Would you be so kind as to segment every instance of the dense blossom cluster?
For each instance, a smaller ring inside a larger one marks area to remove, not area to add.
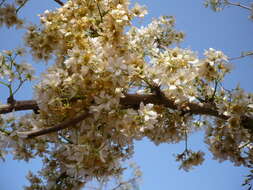
[[[230,118],[226,121],[219,119],[215,120],[215,128],[210,126],[207,130],[206,141],[210,146],[210,151],[214,154],[215,158],[221,161],[227,160],[231,160],[235,165],[240,165],[242,164],[247,165],[252,159],[252,149],[251,145],[252,139],[252,134],[247,129],[243,128],[240,124],[243,118],[243,114],[252,117],[252,109],[253,95],[245,93],[243,90],[238,87],[227,95],[222,95],[222,104],[217,104],[219,111],[226,115]],[[249,152],[246,155],[245,152]]]
[[[7,0],[2,0],[0,3],[0,26],[5,25],[6,25],[7,28],[14,26],[15,24],[17,28],[19,28],[23,25],[24,21],[18,17],[18,11],[29,1],[27,0],[14,0],[16,1],[12,3],[8,3],[4,2]]]
[[[53,11],[46,11],[40,16],[42,27],[30,26],[25,37],[26,44],[31,48],[32,55],[37,59],[48,60],[54,57],[55,61],[42,76],[40,82],[35,88],[36,98],[39,108],[39,114],[31,113],[16,119],[2,119],[0,137],[1,156],[7,151],[11,151],[17,159],[27,160],[38,155],[43,157],[44,167],[40,173],[45,181],[30,173],[28,177],[32,185],[26,189],[50,189],[57,187],[61,189],[79,189],[84,186],[86,182],[94,178],[101,178],[121,174],[123,170],[121,162],[131,157],[134,150],[134,141],[147,137],[156,144],[165,143],[176,143],[182,140],[186,140],[187,135],[199,128],[206,129],[206,142],[215,158],[222,161],[229,159],[237,165],[243,164],[247,165],[253,158],[252,139],[252,133],[241,125],[244,116],[253,117],[253,95],[245,93],[239,87],[232,91],[226,91],[221,85],[224,76],[230,71],[231,67],[226,56],[221,52],[211,48],[205,51],[203,58],[199,58],[196,53],[188,49],[179,48],[175,45],[183,40],[184,34],[173,29],[175,22],[174,17],[162,17],[155,19],[148,26],[139,28],[132,26],[132,20],[136,17],[143,17],[147,12],[146,8],[137,4],[130,9],[128,0],[68,0],[65,5]],[[148,104],[141,103],[138,108],[125,107],[120,104],[120,99],[131,93],[141,94],[157,94],[171,100],[175,103],[175,110],[162,105]],[[86,113],[87,117],[81,122],[61,131],[32,139],[25,139],[19,132],[42,129],[54,126],[81,113]],[[204,154],[202,151],[194,152],[186,149],[182,154],[178,155],[177,160],[182,162],[180,167],[187,171],[193,167],[202,163]],[[218,114],[224,118],[203,117],[197,123],[195,115],[189,112],[188,103],[199,105],[209,104],[218,110]],[[0,78],[7,77],[9,81],[18,78],[6,60],[12,56],[12,52],[5,52],[0,58],[1,69]],[[25,64],[16,65],[12,63],[28,80],[32,77],[32,72],[29,66]],[[206,126],[195,125],[200,123],[204,124],[209,122],[213,125]],[[129,27],[128,33],[125,27]]]

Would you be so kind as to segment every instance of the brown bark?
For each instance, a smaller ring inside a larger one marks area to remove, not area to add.
[[[37,104],[35,100],[26,100],[24,101],[14,101],[12,104],[0,105],[0,114],[4,114],[14,111],[18,111],[33,110],[35,111],[39,109]]]
[[[54,0],[55,2],[62,6],[65,4],[60,0]]]
[[[43,129],[41,129],[34,131],[23,132],[19,132],[19,135],[25,138],[31,138],[47,134],[54,132],[55,132],[71,127],[76,124],[83,120],[90,115],[87,113],[81,113],[81,114],[77,116],[74,118],[70,118],[63,122],[55,126]]]
[[[225,120],[230,117],[220,114],[214,104],[206,103],[196,104],[198,103],[186,103],[180,106],[176,105],[174,101],[162,95],[151,94],[147,95],[131,94],[127,94],[122,98],[120,100],[120,104],[125,108],[129,108],[138,109],[141,102],[145,104],[151,103],[155,105],[162,105],[171,109],[178,110],[182,111],[182,113],[186,113],[198,115],[207,115],[217,117]],[[30,132],[21,133],[28,138],[30,138],[58,131],[66,128],[71,127],[76,124],[85,119],[88,115],[86,112],[76,117],[69,119],[58,125],[48,128]],[[0,106],[0,114],[8,113],[13,111],[28,110],[39,110],[38,106],[35,100],[28,101],[17,101],[12,105],[6,105]],[[241,117],[243,127],[248,129],[253,133],[253,118],[248,117],[246,116]]]

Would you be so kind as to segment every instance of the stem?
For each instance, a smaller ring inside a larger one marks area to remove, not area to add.
[[[187,154],[188,150],[188,140],[187,131],[187,127],[185,125],[185,132],[184,130],[185,134],[185,151]]]
[[[239,149],[241,149],[252,143],[252,141],[251,143],[250,141],[246,143],[239,147]]]
[[[89,116],[91,115],[85,112],[74,118],[67,119],[67,120],[55,126],[39,130],[28,132],[18,132],[19,135],[24,138],[31,138],[43,135],[65,129],[71,127],[72,127]]]
[[[218,80],[215,80],[215,86],[213,94],[211,98],[211,101],[213,101],[215,97],[218,85]]]
[[[74,144],[72,141],[63,135],[60,135],[61,139],[62,138],[70,144]]]
[[[28,1],[29,0],[25,0],[16,10],[16,12],[17,14],[19,10],[23,7],[24,7],[24,6]]]
[[[5,65],[11,70],[12,70],[14,60],[11,55],[8,57],[7,56],[9,63],[10,61],[10,67],[9,65]]]
[[[26,80],[21,80],[17,88],[14,90],[13,94],[14,96],[16,92],[17,94],[17,92],[21,87],[25,81]]]
[[[125,184],[131,183],[132,182],[138,179],[138,177],[134,177],[136,178],[129,179],[129,180],[124,182],[120,182],[117,186],[112,189],[112,190],[116,190],[121,186]]]
[[[230,58],[227,60],[231,60],[229,61],[234,60],[241,59],[246,57],[249,56],[253,55],[253,52],[248,52],[245,54],[242,53],[242,55],[237,57]]]
[[[100,9],[99,4],[97,1],[97,0],[96,1],[96,3],[99,13],[101,20],[102,23],[103,21],[103,17]]]
[[[7,88],[9,84],[6,83],[2,81],[0,81],[0,84],[2,84],[6,86]]]
[[[65,4],[59,0],[54,0],[55,2],[62,6]]]
[[[13,91],[11,86],[12,82],[10,82],[10,85],[9,83],[7,87],[9,88],[9,95],[10,97],[13,96]]]
[[[249,7],[245,5],[243,5],[238,2],[237,3],[228,1],[229,0],[225,0],[225,3],[229,5],[237,6],[248,10],[251,11],[253,10]]]

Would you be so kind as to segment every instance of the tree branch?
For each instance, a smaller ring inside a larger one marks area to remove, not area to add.
[[[145,104],[151,103],[157,105],[162,105],[171,109],[176,110],[180,110],[186,113],[197,114],[204,115],[208,115],[218,117],[222,119],[228,119],[228,117],[223,115],[220,115],[219,113],[213,104],[207,103],[198,104],[196,103],[187,103],[180,107],[176,105],[174,101],[164,96],[160,96],[152,94],[150,95],[129,94],[128,94],[123,98],[121,98],[120,103],[122,105],[127,108],[131,108],[138,109],[141,102]]]
[[[183,112],[183,113],[187,113],[199,115],[207,115],[216,117],[225,120],[227,120],[229,117],[219,113],[215,105],[210,103],[200,103],[202,104],[194,103],[186,103],[182,105],[178,105],[172,100],[164,96],[163,93],[158,94],[141,95],[137,94],[127,94],[119,100],[123,108],[129,108],[138,109],[141,102],[145,104],[151,103],[155,105],[162,105],[168,108],[175,110],[179,110]],[[72,126],[78,123],[86,118],[91,115],[87,113],[82,113],[76,117],[68,119],[62,123],[58,125],[48,128],[30,132],[23,132],[19,134],[26,138],[30,138],[39,136],[64,129]],[[0,114],[8,113],[12,111],[29,110],[39,110],[38,106],[35,100],[28,101],[17,101],[12,105],[6,105],[0,106]],[[243,127],[249,129],[253,134],[253,118],[244,115],[241,119],[241,123]]]
[[[229,58],[228,60],[231,61],[244,58],[244,57],[251,56],[253,55],[253,54],[252,50],[251,52],[245,52],[247,53],[242,52],[242,54],[240,56],[236,57]]]
[[[250,7],[243,5],[238,2],[234,3],[236,2],[231,2],[227,0],[225,0],[225,3],[229,5],[241,7],[241,8],[246,9],[250,11],[252,11],[252,9]]]
[[[49,128],[41,129],[35,131],[23,132],[18,132],[18,134],[20,137],[27,138],[31,138],[47,134],[54,132],[55,132],[71,127],[76,124],[88,117],[90,114],[86,113],[81,113],[81,114],[74,118],[67,119],[67,120],[55,126]]]
[[[24,101],[14,101],[13,104],[10,104],[0,105],[0,114],[4,114],[9,113],[13,111],[19,111],[32,110],[36,111],[40,109],[39,108],[35,100],[26,100]]]

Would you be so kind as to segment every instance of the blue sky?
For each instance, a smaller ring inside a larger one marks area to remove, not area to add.
[[[149,13],[143,21],[144,25],[148,24],[152,19],[164,15],[171,15],[176,17],[176,28],[181,31],[185,32],[186,38],[180,47],[190,48],[201,55],[204,50],[211,47],[222,51],[230,57],[238,57],[242,51],[248,51],[252,50],[253,22],[248,19],[249,11],[236,7],[231,7],[219,13],[215,13],[209,9],[204,8],[202,0],[137,0],[135,1],[147,6]],[[189,142],[189,146],[194,150],[203,150],[206,152],[204,164],[189,172],[178,170],[178,166],[173,155],[182,152],[184,148],[183,144],[164,144],[157,146],[145,139],[141,141],[136,142],[136,150],[133,160],[137,162],[143,172],[143,181],[140,186],[140,190],[199,190],[222,190],[226,189],[235,190],[242,189],[241,184],[243,180],[243,176],[247,175],[248,169],[241,167],[236,167],[228,161],[220,163],[212,159],[212,155],[208,152],[207,147],[203,142],[203,133],[199,132],[190,137]],[[27,164],[23,162],[13,161],[9,155],[6,162],[0,162],[0,190],[20,190],[24,184],[27,184],[25,177],[27,171],[40,168],[40,164],[39,160],[35,160]],[[234,69],[230,76],[226,77],[225,84],[226,88],[234,88],[238,83],[247,91],[253,91],[253,77],[252,73],[253,69],[253,59],[249,57],[233,62]],[[44,12],[47,9],[52,9],[58,5],[52,0],[37,1],[33,0],[23,9],[23,13],[29,21],[38,22],[37,14]],[[2,28],[0,30],[0,50],[9,49],[22,45],[22,39],[23,31],[9,30]],[[28,85],[18,93],[18,99],[28,99],[32,97],[31,85]],[[0,87],[1,94],[0,99],[3,102],[6,98],[6,93],[5,89]],[[41,65],[35,64],[39,70],[43,69]],[[32,58],[28,58],[29,62],[33,62]]]

